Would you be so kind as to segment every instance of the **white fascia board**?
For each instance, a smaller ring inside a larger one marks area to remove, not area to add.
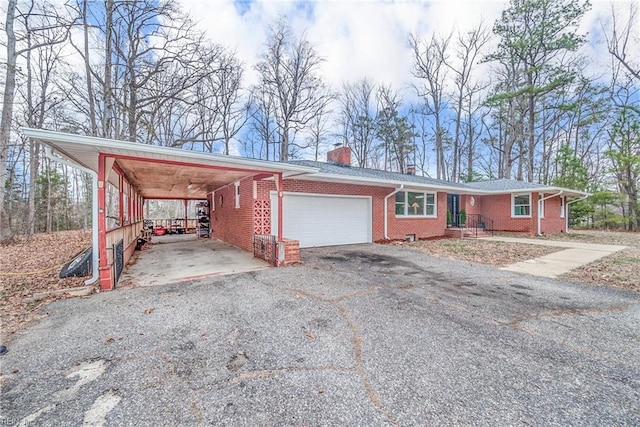
[[[496,190],[488,192],[490,194],[503,194],[510,193],[508,194],[531,193],[553,193],[562,192],[562,195],[569,196],[587,196],[591,195],[590,193],[559,187],[544,187],[542,188],[537,187],[533,188],[528,188],[509,190],[499,191],[501,190]]]
[[[39,140],[45,143],[71,143],[95,148],[97,153],[102,151],[106,154],[118,154],[109,150],[130,151],[132,156],[148,154],[171,156],[177,161],[190,161],[203,164],[222,163],[240,168],[248,168],[260,170],[266,172],[271,171],[275,173],[281,172],[287,176],[318,172],[316,168],[269,161],[243,158],[243,157],[206,153],[175,148],[143,144],[96,137],[79,135],[32,128],[20,128],[21,133],[30,138]],[[146,157],[140,157],[142,161]],[[73,157],[72,153],[67,153]]]

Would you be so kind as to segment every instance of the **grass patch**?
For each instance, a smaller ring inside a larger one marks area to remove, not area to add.
[[[473,252],[470,249],[467,244],[461,241],[449,241],[441,243],[443,247],[448,249],[451,252],[457,254],[468,254]]]
[[[627,265],[640,264],[640,258],[624,257],[620,257],[622,258],[615,258],[613,261],[614,264],[621,265]]]

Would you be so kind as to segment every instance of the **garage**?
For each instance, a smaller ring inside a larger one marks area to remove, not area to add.
[[[285,214],[283,218],[283,235],[290,239],[298,239],[301,248],[309,247],[364,243],[372,241],[372,197],[360,196],[318,195],[314,194],[284,193],[283,200],[283,210]],[[278,214],[277,209],[271,209],[271,215],[272,233],[277,234],[278,230]],[[271,206],[277,206],[277,193],[271,192]]]

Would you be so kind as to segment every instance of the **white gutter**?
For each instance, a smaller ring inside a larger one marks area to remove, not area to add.
[[[387,195],[384,199],[384,238],[389,241],[388,230],[388,198],[389,198],[394,195],[400,191],[404,188],[404,184],[401,184],[400,187],[396,188],[394,191]]]
[[[45,152],[48,158],[52,160],[83,171],[91,175],[92,179],[93,194],[92,195],[92,277],[88,279],[83,283],[86,285],[91,285],[97,282],[99,278],[99,262],[98,227],[98,174],[93,170],[71,162],[54,154],[52,149],[49,145],[45,145]]]
[[[584,200],[590,196],[588,193],[587,195],[571,201],[566,201],[565,224],[565,232],[568,233],[569,231],[569,205],[580,201]]]
[[[544,197],[538,200],[537,224],[537,234],[538,236],[542,236],[541,229],[541,217],[540,215],[542,204],[545,200],[558,196],[559,196],[565,192],[561,189],[559,192],[546,197]]]

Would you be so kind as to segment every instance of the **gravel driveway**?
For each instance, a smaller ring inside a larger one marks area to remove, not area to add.
[[[640,298],[635,294],[500,271],[490,267],[433,258],[415,251],[378,244],[302,250],[303,266],[267,270],[173,285],[118,290],[82,299],[65,299],[46,307],[48,315],[8,343],[9,352],[0,358],[2,386],[0,424],[69,425],[291,425],[298,426],[321,425],[640,425]]]

